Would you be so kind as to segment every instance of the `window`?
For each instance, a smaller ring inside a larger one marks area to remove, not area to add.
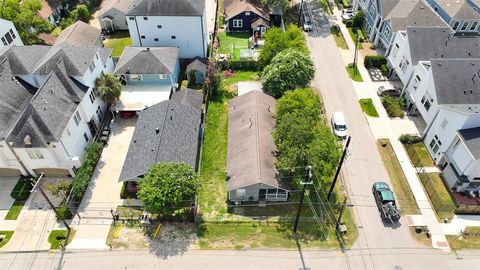
[[[441,128],[444,129],[446,128],[444,127],[446,127],[448,123],[447,119],[444,119],[441,124]]]
[[[96,88],[93,88],[90,93],[89,96],[90,99],[92,104],[93,104],[96,98],[95,89]]]
[[[9,45],[4,37],[1,38],[1,39],[4,45]]]
[[[429,110],[431,106],[431,103],[429,99],[425,96],[423,96],[422,100],[421,98],[421,103],[422,103],[426,111],[430,111]]]
[[[39,149],[26,149],[27,153],[31,159],[44,159],[44,157]]]
[[[78,126],[81,120],[81,118],[79,112],[77,111],[74,115],[74,119],[76,126]]]
[[[390,27],[387,26],[386,28],[385,26],[384,35],[387,39],[388,38],[389,38],[391,32]]]
[[[148,17],[143,17],[143,20],[148,20]]]
[[[277,199],[278,198],[287,198],[287,194],[286,190],[280,189],[278,189]]]
[[[415,91],[417,89],[420,82],[421,82],[421,77],[420,79],[419,75],[416,75],[413,81],[413,82],[412,86]]]
[[[90,66],[89,65],[90,73],[91,71],[92,73],[95,68],[95,64],[93,60]]]
[[[462,24],[461,31],[465,31],[467,28],[469,24],[468,20],[467,22],[465,22]]]
[[[397,57],[399,49],[399,47],[398,43],[396,43],[394,49],[393,47],[392,55],[393,53],[393,57]]]
[[[233,22],[233,27],[235,28],[239,28],[243,27],[243,20],[239,19],[234,19]]]
[[[135,17],[131,16],[130,15],[129,20],[134,20],[134,18]]]
[[[478,189],[480,186],[480,181],[473,181],[465,188],[470,189]]]
[[[375,6],[373,5],[371,5],[369,9],[369,15],[374,18],[375,16]]]
[[[10,29],[9,32],[13,39],[17,38],[16,37],[15,33],[14,33],[13,29]]]
[[[435,135],[432,139],[429,145],[431,149],[434,154],[438,154],[437,153],[441,145],[441,141],[439,139],[437,135]]]
[[[88,143],[89,142],[89,138],[87,134],[85,132],[83,135],[86,142]]]
[[[160,40],[158,38],[154,38],[154,41],[158,42]]]
[[[171,36],[171,39],[176,39],[176,36]]]
[[[166,75],[164,74],[160,74],[159,77],[160,80],[165,80],[166,79]]]
[[[145,39],[145,36],[143,35],[141,35],[141,39]]]
[[[461,139],[457,138],[453,148],[456,149],[460,142],[460,140]]]
[[[246,17],[247,16],[250,16],[250,12],[246,11],[248,12],[245,12]]]
[[[157,25],[157,28],[160,29],[162,28],[162,25]]]
[[[399,66],[401,69],[403,73],[405,73],[408,67],[409,63],[409,61],[405,58],[403,58],[400,63]]]
[[[132,74],[130,75],[129,76],[130,80],[142,81],[143,80],[143,76],[141,75]]]
[[[469,30],[471,31],[475,31],[478,25],[478,22],[473,22],[472,25],[471,25]]]
[[[11,44],[13,41],[13,39],[11,35],[9,35],[11,34],[7,32],[5,35],[5,37],[7,41],[8,44]]]
[[[457,30],[458,26],[459,28],[460,22],[456,21],[455,21],[453,24],[452,28],[453,30]]]
[[[236,197],[237,199],[241,199],[245,198],[245,193],[246,195],[245,189],[237,189],[236,192]]]

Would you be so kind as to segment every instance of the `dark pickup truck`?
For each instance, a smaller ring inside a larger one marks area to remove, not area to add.
[[[372,191],[373,194],[382,219],[386,221],[390,221],[393,223],[400,219],[400,214],[397,208],[394,195],[389,186],[384,182],[377,182],[373,184]]]

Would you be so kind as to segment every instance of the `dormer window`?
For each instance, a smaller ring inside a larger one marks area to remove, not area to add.
[[[248,11],[246,11],[245,14],[246,16],[250,16],[250,12]]]

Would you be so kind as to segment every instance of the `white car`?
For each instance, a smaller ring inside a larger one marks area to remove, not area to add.
[[[304,31],[308,32],[313,30],[313,27],[312,22],[309,17],[305,17],[304,19],[304,23],[303,25]]]
[[[347,126],[344,114],[342,113],[344,112],[334,112],[332,116],[331,121],[333,132],[335,135],[343,139],[346,138],[347,134]]]

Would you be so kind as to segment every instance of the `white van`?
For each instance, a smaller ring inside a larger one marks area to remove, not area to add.
[[[344,112],[334,112],[332,116],[331,121],[333,132],[335,135],[343,139],[344,138],[346,138],[347,134],[347,126],[344,114],[342,113]]]

